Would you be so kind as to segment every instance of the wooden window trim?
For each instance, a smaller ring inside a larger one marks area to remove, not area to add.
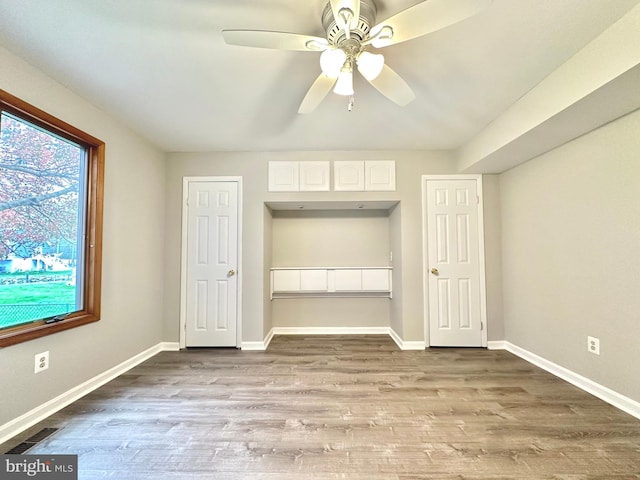
[[[100,320],[101,296],[102,244],[105,143],[98,139],[0,89],[0,111],[6,111],[64,137],[85,147],[88,155],[87,200],[85,215],[85,227],[86,231],[84,269],[84,295],[83,310],[72,313],[66,319],[53,323],[47,324],[42,320],[0,330],[0,347],[16,344]]]

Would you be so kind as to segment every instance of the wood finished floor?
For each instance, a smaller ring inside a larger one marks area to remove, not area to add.
[[[640,479],[640,421],[506,352],[477,349],[433,349],[425,351],[400,351],[388,336],[293,336],[275,336],[267,352],[244,352],[232,349],[203,349],[159,354],[3,445],[4,451],[44,427],[62,427],[59,431],[27,453],[79,454],[79,479],[256,479],[260,480],[327,479],[379,480],[454,479]]]

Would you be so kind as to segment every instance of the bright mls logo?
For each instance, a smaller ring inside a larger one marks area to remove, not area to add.
[[[77,480],[77,455],[0,455],[0,480],[37,479],[60,480]]]

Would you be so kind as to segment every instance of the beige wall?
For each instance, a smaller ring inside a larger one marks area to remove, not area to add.
[[[273,242],[272,223],[272,211],[265,205],[263,209],[264,240],[263,245],[264,264],[263,265],[263,285],[268,285],[270,281],[270,270],[272,263]],[[269,296],[265,295],[263,298],[263,338],[266,338],[273,326],[272,315],[272,306]]]
[[[265,280],[266,272],[275,258],[269,259],[264,238],[269,238],[270,220],[264,206],[265,202],[288,201],[396,201],[401,203],[390,214],[388,221],[390,231],[388,248],[394,251],[394,296],[390,308],[390,324],[405,341],[424,341],[424,313],[422,263],[422,230],[421,175],[454,173],[452,156],[445,152],[346,152],[249,152],[177,153],[168,155],[166,194],[166,229],[165,314],[164,318],[165,340],[178,341],[180,286],[180,241],[182,176],[219,176],[230,175],[243,177],[243,268],[242,337],[244,342],[263,341],[269,324],[276,324],[267,317],[269,311],[263,298],[268,297],[268,284]],[[397,192],[359,192],[273,193],[267,192],[267,169],[269,160],[396,160]]]
[[[273,327],[305,328],[373,328],[390,326],[390,300],[386,298],[342,298],[329,297],[325,298],[298,298],[274,299],[272,305]]]
[[[303,212],[294,211],[274,211],[272,230],[273,234],[272,251],[273,267],[318,266],[322,267],[357,266],[389,266],[389,220],[387,211],[373,210],[325,210]]]
[[[502,213],[502,256],[505,332],[506,340],[640,402],[640,383],[638,379],[640,324],[640,147],[640,110],[622,118],[501,175],[500,190]],[[601,356],[596,356],[587,352],[587,335],[600,338]]]
[[[485,261],[487,300],[487,309],[488,341],[497,341],[504,340],[502,281],[502,258],[500,200],[499,175],[483,175],[483,205],[484,227]]]
[[[163,270],[164,199],[165,169],[163,154],[93,106],[0,47],[0,88],[28,102],[106,142],[102,295],[102,321],[0,349],[0,405],[0,426],[160,342],[162,338]],[[50,351],[50,369],[35,376],[33,372],[35,353]]]
[[[393,258],[390,263],[394,268],[392,271],[392,284],[395,297],[403,298],[404,294],[402,268],[396,268],[403,265],[402,238],[402,230],[401,226],[402,214],[402,204],[397,204],[390,210],[390,222],[389,226],[390,232],[390,249],[393,253]],[[402,338],[404,338],[403,313],[403,302],[393,301],[390,304],[390,327]]]

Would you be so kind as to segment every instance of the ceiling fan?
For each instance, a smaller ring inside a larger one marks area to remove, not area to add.
[[[427,0],[406,9],[375,25],[377,9],[374,0],[329,0],[322,13],[322,25],[326,32],[326,38],[293,33],[255,30],[222,30],[223,37],[227,44],[262,48],[316,52],[321,52],[320,65],[322,72],[312,85],[300,105],[298,113],[305,114],[313,112],[334,86],[334,93],[350,97],[349,110],[353,107],[353,74],[355,69],[381,93],[399,106],[405,106],[415,98],[414,92],[396,72],[386,65],[383,54],[369,52],[370,47],[377,49],[396,44],[442,29],[476,14],[490,4],[493,0]]]

